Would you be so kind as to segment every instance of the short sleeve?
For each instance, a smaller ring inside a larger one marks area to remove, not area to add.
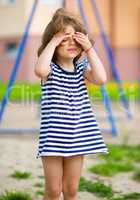
[[[49,73],[47,77],[46,75],[46,78],[41,79],[41,84],[42,86],[46,83],[48,79],[51,75],[53,71],[53,70],[55,64],[51,61],[50,65],[51,69],[50,73]]]
[[[55,63],[51,61],[50,66],[52,70],[53,70]]]
[[[77,64],[80,70],[81,72],[82,70],[82,74],[83,74],[87,67],[89,63],[88,59],[86,58],[84,58],[84,59],[78,62],[78,64]]]

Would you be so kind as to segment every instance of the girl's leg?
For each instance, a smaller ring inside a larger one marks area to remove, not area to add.
[[[59,200],[60,195],[62,191],[62,184],[63,166],[63,159],[62,157],[52,156],[41,156],[42,160],[44,172],[45,180],[45,192],[43,200]]]
[[[79,185],[79,182],[82,170],[83,164],[84,156],[74,156],[70,157],[64,158],[63,167],[63,190],[64,200],[77,200],[77,193]]]

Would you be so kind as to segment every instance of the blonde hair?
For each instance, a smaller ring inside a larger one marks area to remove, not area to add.
[[[51,21],[49,23],[46,27],[43,34],[42,39],[41,45],[38,50],[38,58],[42,52],[54,35],[55,34],[60,31],[64,31],[64,30],[67,25],[71,25],[75,30],[76,31],[81,32],[85,34],[87,34],[87,32],[82,22],[82,21],[79,16],[70,12],[63,8],[59,8],[54,14]],[[56,49],[55,51],[52,60],[54,62],[56,62]],[[74,59],[74,63],[80,58],[82,51],[81,51],[80,55],[79,55]],[[81,50],[83,50],[82,48]]]

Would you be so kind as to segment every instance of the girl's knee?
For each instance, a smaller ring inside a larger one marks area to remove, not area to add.
[[[64,196],[75,197],[76,196],[78,191],[77,192],[78,188],[74,185],[65,185],[64,183],[63,187],[62,191],[63,191]]]
[[[52,199],[55,199],[60,197],[62,191],[62,187],[58,186],[60,187],[57,186],[55,186],[51,188],[50,189],[46,188],[45,193],[45,198],[48,199],[46,198],[50,199],[48,198]]]

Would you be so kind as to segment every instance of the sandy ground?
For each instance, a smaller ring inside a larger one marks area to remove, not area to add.
[[[44,183],[44,179],[40,178],[43,174],[41,159],[36,159],[37,148],[38,144],[38,132],[34,133],[19,133],[14,134],[7,131],[4,132],[3,129],[8,128],[17,128],[21,129],[30,128],[39,128],[39,115],[38,111],[39,107],[38,104],[30,104],[26,103],[22,104],[14,103],[10,103],[7,108],[2,122],[0,132],[0,170],[0,194],[6,190],[16,189],[19,190],[29,192],[34,195],[34,200],[42,200],[41,196],[36,197],[34,194],[39,189],[33,185],[40,182]],[[117,118],[117,124],[119,132],[117,137],[112,137],[110,133],[103,133],[104,140],[108,143],[121,143],[125,141],[131,144],[140,144],[140,128],[139,124],[140,120],[139,109],[139,105],[134,102],[131,103],[131,108],[133,116],[133,120],[128,120],[124,114],[124,110],[120,104],[112,104],[115,117]],[[90,173],[86,170],[90,166],[100,162],[98,155],[90,155],[85,157],[84,167],[82,175],[88,179],[93,180],[104,180],[106,184],[111,184],[113,188],[117,191],[124,193],[133,192],[140,192],[140,183],[135,182],[131,178],[133,173],[121,173],[109,178]],[[96,103],[93,108],[96,115],[101,128],[109,128],[110,126],[105,118],[106,114],[102,104]],[[17,180],[10,177],[14,170],[28,171],[32,173],[32,177],[28,180]],[[86,192],[78,192],[79,197],[78,200],[97,200],[100,199],[91,194]],[[101,119],[101,115],[103,119],[105,120]]]

